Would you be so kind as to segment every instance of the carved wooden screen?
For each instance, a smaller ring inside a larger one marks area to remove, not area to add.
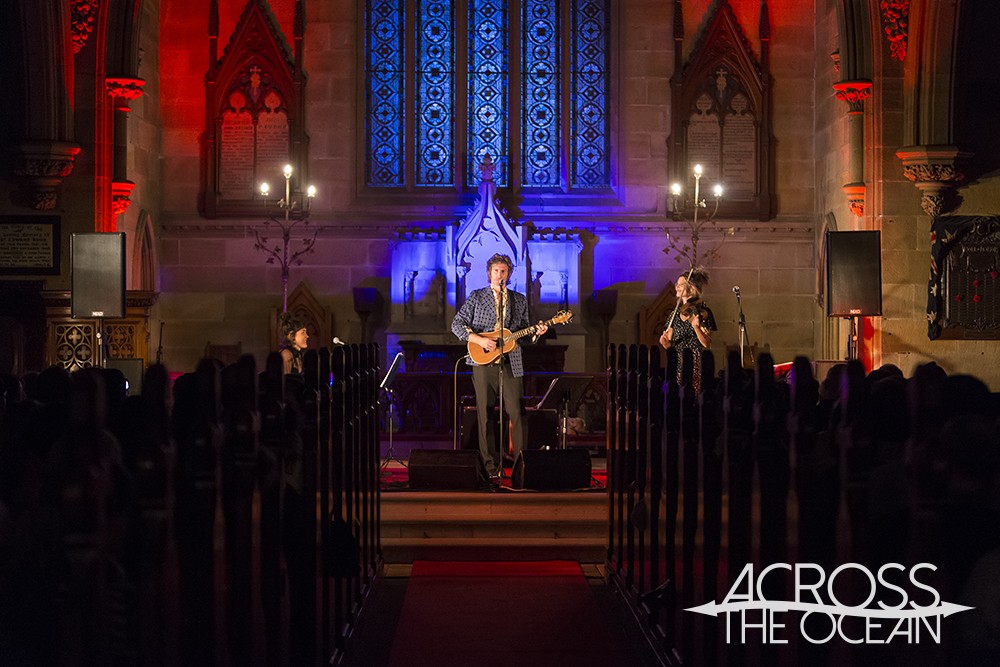
[[[301,56],[302,20],[301,0],[295,4],[295,55],[294,60],[270,10],[258,0],[249,0],[221,59],[215,60],[218,21],[210,22],[210,64],[206,84],[206,125],[203,158],[205,163],[204,214],[207,218],[261,214],[263,204],[259,192],[261,182],[270,183],[272,195],[267,199],[276,201],[284,196],[284,165],[292,165],[292,191],[297,192],[301,183],[307,182],[307,140],[304,130],[303,78]]]
[[[948,216],[936,218],[932,229],[932,269],[928,295],[929,339],[1000,339],[1000,216]]]
[[[670,182],[682,183],[687,196],[683,207],[689,216],[693,212],[694,166],[700,164],[705,172],[701,180],[702,198],[711,199],[711,189],[722,183],[724,191],[718,214],[720,218],[756,218],[767,221],[773,214],[771,157],[770,80],[767,70],[767,32],[766,15],[761,17],[762,61],[756,59],[745,35],[728,3],[715,3],[714,12],[700,35],[689,60],[682,66],[675,56],[675,72],[671,82],[672,94],[671,135],[668,141]],[[680,3],[676,2],[674,12],[680,12]],[[680,29],[675,16],[675,31]]]

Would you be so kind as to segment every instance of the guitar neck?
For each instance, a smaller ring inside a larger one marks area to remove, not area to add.
[[[509,336],[505,340],[515,340],[526,335],[534,333],[539,325],[533,325],[513,333]],[[542,323],[543,325],[548,326],[552,325],[555,319],[551,319]]]

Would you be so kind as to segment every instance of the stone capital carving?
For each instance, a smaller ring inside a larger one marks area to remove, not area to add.
[[[146,81],[138,78],[122,77],[115,78],[106,78],[105,83],[107,94],[113,98],[116,110],[130,111],[129,102],[143,95],[144,92],[142,88]]]
[[[68,142],[29,141],[21,143],[15,156],[13,171],[21,180],[21,187],[13,198],[17,204],[41,211],[54,209],[57,204],[56,187],[72,172],[75,156],[82,150],[78,144]]]
[[[123,182],[112,182],[112,211],[114,215],[119,215],[125,212],[128,208],[130,204],[130,195],[136,184],[127,180]]]
[[[93,29],[93,24],[97,16],[99,4],[98,0],[70,0],[71,12],[71,31],[74,54],[80,53]]]
[[[921,207],[930,216],[938,216],[950,208],[948,201],[958,182],[964,179],[963,168],[973,154],[969,152],[960,151],[956,146],[912,146],[899,149],[896,154],[903,164],[903,173],[908,180],[912,181],[922,194]]]
[[[849,210],[857,217],[863,217],[864,213],[864,204],[866,189],[865,183],[853,183],[842,186],[842,188],[847,197]]]
[[[881,0],[880,7],[884,23],[884,29],[890,44],[891,56],[901,61],[905,60],[908,36],[908,20],[909,0]]]
[[[865,80],[855,80],[853,81],[844,81],[833,84],[833,87],[836,92],[836,98],[847,102],[849,106],[849,114],[859,114],[863,113],[863,104],[864,100],[871,96],[873,82]]]

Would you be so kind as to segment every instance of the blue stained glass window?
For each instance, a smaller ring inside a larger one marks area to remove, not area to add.
[[[608,33],[606,0],[576,0],[573,10],[573,47],[570,187],[608,187],[610,183],[609,146],[607,112],[608,108]]]
[[[468,145],[467,186],[476,187],[482,178],[479,169],[487,153],[501,167],[494,173],[494,182],[499,188],[507,185],[506,165],[508,142],[508,70],[507,47],[508,33],[507,12],[507,0],[469,0],[468,9],[469,74]]]
[[[415,102],[416,166],[415,185],[420,186],[441,186],[454,184],[454,116],[455,94],[455,50],[453,0],[418,0],[416,38],[416,97]]]
[[[466,161],[466,187],[476,187],[481,177],[478,168],[488,152],[498,165],[493,179],[500,188],[511,184],[507,166],[521,161],[521,186],[530,189],[577,189],[608,188],[611,183],[609,124],[609,0],[466,0],[467,14],[458,17],[455,0],[366,0],[365,184],[371,187],[447,187],[456,184],[456,154],[463,150]],[[509,44],[520,44],[521,89],[510,90]],[[456,43],[468,44],[468,68],[456,73]],[[509,16],[520,16],[520,35],[510,35]],[[520,127],[511,127],[507,120],[513,108],[520,111]],[[464,112],[467,127],[459,131],[455,120]],[[457,101],[456,90],[467,91],[466,100]],[[568,128],[568,147],[562,132]],[[569,63],[561,57],[565,47]],[[567,24],[560,20],[566,10]]]
[[[366,16],[366,154],[366,185],[374,187],[396,187],[404,185],[404,85],[405,75],[403,53],[405,19],[404,0],[368,0]]]
[[[522,150],[522,179],[525,187],[559,187],[560,181],[560,51],[558,3],[552,0],[523,0],[522,33]]]

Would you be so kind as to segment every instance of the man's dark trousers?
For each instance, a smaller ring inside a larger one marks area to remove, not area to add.
[[[490,476],[500,475],[503,457],[497,446],[498,421],[494,417],[494,408],[499,390],[500,378],[500,367],[497,363],[485,366],[473,366],[472,377],[475,391],[479,434],[479,449],[487,471]],[[505,361],[503,367],[503,407],[510,419],[513,456],[514,460],[523,448],[525,440],[524,436],[525,412],[523,402],[523,382],[521,377],[513,377],[509,363]]]

